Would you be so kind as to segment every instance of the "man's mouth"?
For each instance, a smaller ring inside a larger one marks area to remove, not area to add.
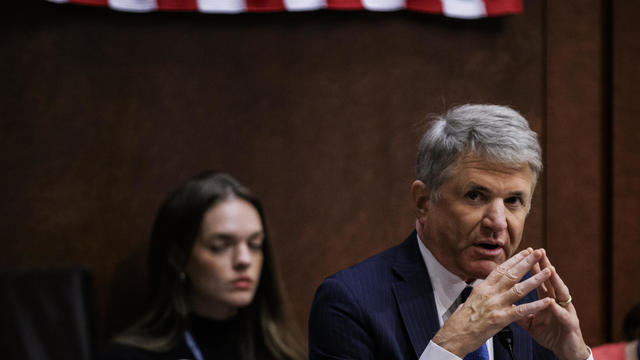
[[[499,248],[500,246],[496,244],[494,244],[480,243],[475,245],[481,247],[485,249],[492,250]]]
[[[505,253],[505,250],[500,242],[479,242],[474,244],[473,248],[474,248],[477,255],[483,258],[487,257],[492,259]]]

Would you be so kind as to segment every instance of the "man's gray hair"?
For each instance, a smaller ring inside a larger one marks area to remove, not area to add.
[[[534,187],[542,168],[541,152],[536,133],[530,129],[527,120],[516,111],[506,106],[467,104],[453,108],[444,114],[433,119],[419,144],[416,171],[418,179],[427,185],[432,198],[437,201],[440,187],[448,175],[452,167],[462,155],[471,154],[490,161],[515,166],[525,163],[529,164],[532,174],[532,183]]]

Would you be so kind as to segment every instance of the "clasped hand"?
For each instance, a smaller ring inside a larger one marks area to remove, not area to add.
[[[589,357],[589,351],[582,337],[576,312],[571,302],[561,307],[555,300],[564,301],[570,298],[568,289],[549,261],[543,249],[533,250],[530,248],[523,250],[495,268],[482,283],[475,287],[466,302],[457,309],[433,338],[433,342],[462,358],[479,347],[503,328],[511,323],[516,322],[529,332],[538,343],[554,352],[561,359],[575,359],[584,360]],[[538,289],[539,300],[519,305],[513,304],[535,289]],[[530,278],[520,281],[529,270],[534,274]]]

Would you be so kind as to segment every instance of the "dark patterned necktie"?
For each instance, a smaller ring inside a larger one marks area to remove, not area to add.
[[[487,347],[485,342],[481,347],[474,351],[468,354],[464,358],[464,360],[489,360],[489,356]],[[467,286],[461,293],[459,297],[461,303],[465,302],[469,296],[473,288],[471,286]]]

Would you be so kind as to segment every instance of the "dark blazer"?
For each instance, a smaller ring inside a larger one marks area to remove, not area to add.
[[[417,243],[416,233],[414,231],[403,243],[371,257],[362,262],[329,277],[322,282],[317,291],[311,309],[309,324],[309,359],[418,359],[439,328],[439,324],[433,291],[427,271]],[[527,360],[556,359],[550,351],[537,344],[524,329],[516,324],[511,324],[514,340],[514,351],[516,360]],[[509,360],[510,356],[498,340],[494,338],[494,360]],[[533,291],[520,302],[534,301],[538,296]]]

